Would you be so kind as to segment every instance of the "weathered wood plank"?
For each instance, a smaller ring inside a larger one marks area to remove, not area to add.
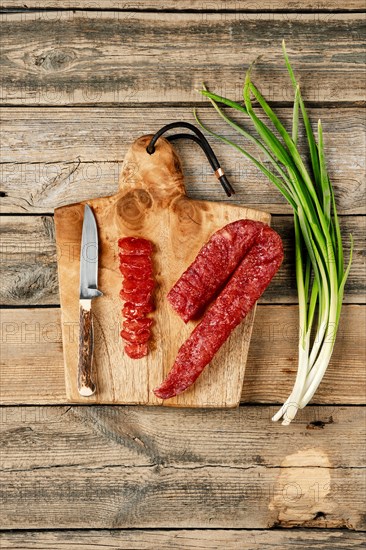
[[[55,241],[53,217],[22,217],[17,218],[3,217],[0,222],[2,236],[1,245],[2,261],[0,262],[1,284],[0,293],[5,293],[2,304],[24,304],[29,300],[34,304],[46,304],[59,303],[57,272],[57,255]]]
[[[265,528],[275,525],[361,529],[365,527],[363,512],[363,493],[365,478],[363,470],[365,409],[340,407],[307,407],[304,418],[287,429],[269,422],[274,407],[243,407],[230,411],[166,410],[134,407],[61,407],[30,408],[3,408],[2,429],[2,528],[48,528],[55,525],[59,528],[117,527],[224,527]],[[324,429],[314,429],[320,418],[326,423]]]
[[[256,70],[256,80],[266,96],[275,101],[287,101],[292,99],[293,92],[284,69],[280,43],[283,37],[287,40],[290,55],[304,90],[306,100],[335,102],[364,100],[363,76],[364,72],[363,36],[364,20],[357,14],[318,13],[306,14],[224,14],[206,13],[202,15],[182,13],[177,17],[175,13],[101,12],[82,13],[67,11],[60,16],[51,12],[7,14],[2,25],[2,101],[7,104],[63,105],[107,103],[174,102],[198,101],[196,91],[203,79],[220,94],[239,98],[241,94],[243,68],[262,55]]]
[[[3,310],[1,314],[1,338],[2,350],[0,368],[0,400],[2,404],[66,403],[66,398],[64,381],[60,309],[20,309],[18,310]],[[298,309],[294,306],[258,306],[254,326],[246,369],[241,401],[257,403],[278,403],[287,398],[295,378],[297,358],[298,322]],[[365,404],[366,352],[365,340],[366,328],[366,309],[362,306],[345,305],[343,310],[335,348],[331,363],[318,390],[313,399],[313,403],[352,404]],[[301,420],[305,413],[301,412],[297,417]],[[70,338],[74,336],[70,327]]]
[[[265,528],[279,524],[284,527],[296,526],[361,529],[366,528],[362,520],[364,485],[365,475],[360,469],[335,469],[320,465],[325,460],[321,453],[314,467],[267,468],[263,467],[253,468],[203,466],[178,468],[174,467],[146,466],[127,468],[123,465],[112,464],[97,468],[91,463],[88,468],[78,467],[64,468],[62,464],[44,470],[10,471],[2,474],[3,491],[2,500],[3,528],[16,529],[20,524],[26,529],[50,528],[55,525],[59,528],[66,528],[173,527],[180,528],[227,527]],[[314,492],[319,488],[322,496],[314,502]],[[326,520],[318,521],[319,514],[325,514]],[[274,493],[273,499],[259,496]],[[297,452],[294,460],[301,458]],[[292,502],[300,499],[297,505]]]
[[[87,13],[91,10],[102,11],[108,9],[112,9],[128,11],[147,10],[159,11],[163,10],[184,11],[194,10],[200,12],[222,11],[249,12],[257,13],[284,10],[291,12],[311,10],[315,12],[327,10],[345,12],[356,10],[364,10],[364,3],[360,0],[348,0],[346,4],[343,0],[322,0],[321,2],[312,0],[274,0],[258,3],[245,0],[203,0],[167,0],[156,2],[156,0],[145,0],[125,1],[121,4],[120,0],[101,0],[97,1],[83,0],[62,0],[58,1],[42,0],[27,0],[26,4],[20,0],[1,0],[0,9],[18,9],[24,11],[28,9],[41,9],[48,10],[52,9],[83,10]]]
[[[345,530],[309,529],[273,530],[185,530],[152,530],[90,530],[50,531],[36,532],[32,531],[18,532],[4,532],[0,533],[1,550],[50,550],[64,550],[66,545],[69,550],[99,550],[103,549],[114,550],[203,550],[218,550],[222,548],[229,550],[271,550],[278,549],[283,550],[290,549],[323,550],[338,549],[342,550],[361,549],[364,542],[364,534]]]
[[[5,196],[0,196],[0,208],[2,213],[48,213],[58,206],[97,196],[112,194],[116,192],[120,167],[127,149],[135,138],[144,133],[154,133],[164,124],[179,120],[195,122],[190,108],[158,108],[154,109],[117,109],[95,108],[91,110],[76,108],[71,110],[66,108],[17,109],[2,108],[2,161],[0,165],[1,191]],[[309,109],[309,115],[314,124],[321,117],[324,128],[328,168],[335,191],[340,214],[366,214],[365,161],[365,121],[364,112],[361,108],[343,109]],[[209,138],[236,191],[236,195],[230,200],[275,213],[289,213],[290,208],[275,187],[248,161],[233,149],[213,139]],[[206,159],[197,145],[185,142],[175,142],[183,162],[188,194],[194,198],[214,200],[226,200],[226,196],[217,182]],[[199,111],[204,121],[213,129],[241,143],[235,134],[216,114],[211,108],[202,107]],[[275,109],[281,118],[290,126],[292,115],[291,109]],[[259,156],[251,143],[245,143],[249,153]],[[306,144],[303,134],[299,142]],[[302,153],[307,156],[306,148],[302,147]]]
[[[79,257],[79,251],[73,243],[63,250],[56,250],[53,220],[52,216],[6,216],[1,219],[2,241],[0,249],[0,270],[2,277],[2,283],[0,289],[0,304],[10,306],[59,304],[57,273],[57,254],[67,254],[71,263]],[[285,259],[279,271],[261,299],[259,303],[297,303],[297,296],[294,266],[294,250],[293,221],[291,216],[274,216],[271,223],[273,228],[278,231],[284,241]],[[350,241],[348,235],[353,234],[355,244],[352,268],[345,291],[345,303],[364,303],[366,298],[365,289],[365,259],[363,247],[366,220],[364,216],[342,217],[341,223],[344,236],[345,256],[348,257]]]
[[[276,406],[242,406],[236,409],[171,409],[166,413],[164,408],[131,406],[3,407],[1,417],[1,433],[4,454],[1,458],[2,472],[13,472],[18,469],[24,472],[61,466],[87,469],[91,465],[97,469],[114,465],[124,465],[126,469],[149,466],[182,467],[205,466],[243,468],[292,466],[297,465],[283,460],[299,451],[298,467],[316,467],[320,453],[326,454],[328,462],[318,466],[339,469],[364,468],[366,412],[364,407],[329,406],[319,407],[311,404],[305,410],[302,418],[297,417],[289,428],[270,421]],[[273,440],[282,436],[286,441],[286,446],[273,445]],[[308,461],[301,460],[301,451],[307,451]],[[318,426],[323,421],[324,427]]]

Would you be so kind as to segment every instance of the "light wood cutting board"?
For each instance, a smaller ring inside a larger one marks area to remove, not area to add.
[[[178,350],[195,326],[194,322],[184,323],[168,304],[166,297],[169,290],[195,257],[202,246],[214,232],[228,223],[245,217],[269,223],[270,214],[226,203],[191,200],[186,197],[180,160],[173,146],[162,137],[157,141],[155,154],[149,155],[145,149],[152,136],[143,136],[134,142],[124,160],[119,189],[116,195],[87,201],[92,208],[97,222],[99,237],[99,288],[105,295],[92,301],[95,333],[94,364],[97,391],[92,397],[81,397],[77,390],[78,339],[79,333],[79,262],[84,203],[79,203],[55,209],[55,217],[65,370],[66,391],[68,400],[75,403],[140,404],[191,407],[233,407],[239,404],[254,315],[254,309],[235,330],[193,386],[177,397],[163,401],[154,396],[152,390],[160,384],[173,364]],[[156,309],[153,315],[154,320],[151,350],[147,357],[137,360],[130,359],[124,352],[120,333],[122,321],[120,292],[122,279],[119,269],[118,250],[118,239],[125,236],[140,236],[151,240],[156,248],[153,258],[157,286],[154,297]]]

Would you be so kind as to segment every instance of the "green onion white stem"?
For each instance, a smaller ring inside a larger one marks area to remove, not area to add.
[[[295,92],[291,136],[251,80],[251,67],[247,72],[243,92],[244,105],[209,92],[205,86],[201,93],[209,99],[218,113],[238,134],[254,143],[274,168],[274,173],[241,146],[230,140],[213,132],[202,124],[195,113],[196,120],[205,130],[235,148],[258,167],[279,190],[294,210],[296,275],[299,303],[299,332],[298,371],[292,392],[282,407],[272,419],[276,421],[282,418],[282,424],[288,425],[295,416],[299,408],[303,408],[311,400],[323,377],[331,358],[340,317],[344,288],[352,262],[353,241],[351,235],[351,250],[348,266],[344,270],[343,248],[333,189],[327,172],[321,121],[318,121],[318,144],[315,139],[304,103],[283,43],[283,50],[285,61]],[[310,152],[311,172],[307,168],[297,148],[299,117],[301,111]],[[250,132],[227,115],[218,104],[226,106],[242,113],[251,121],[259,137],[254,137]],[[278,135],[254,112],[252,97],[256,100],[261,110],[273,125]],[[317,324],[314,338],[310,338],[316,318]]]

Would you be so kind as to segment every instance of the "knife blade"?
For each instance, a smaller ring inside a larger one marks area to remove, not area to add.
[[[98,256],[99,252],[98,243],[98,232],[95,218],[91,208],[86,204],[84,210],[84,217],[83,224],[80,257],[80,291],[79,308],[80,312],[79,321],[80,327],[79,342],[78,378],[77,382],[79,394],[86,397],[93,395],[95,393],[96,387],[94,380],[93,365],[94,336],[93,319],[91,304],[92,299],[102,296],[102,292],[98,289]]]

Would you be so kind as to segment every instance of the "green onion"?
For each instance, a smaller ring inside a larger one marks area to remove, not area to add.
[[[353,247],[353,240],[351,235],[351,248],[348,266],[344,270],[343,246],[333,190],[326,167],[322,125],[318,120],[318,144],[315,139],[301,93],[288,58],[283,40],[284,59],[295,91],[291,136],[251,80],[251,66],[247,72],[243,92],[244,105],[212,93],[204,85],[201,93],[209,99],[219,115],[241,136],[255,144],[271,165],[270,169],[235,142],[210,130],[202,124],[195,111],[195,118],[204,130],[232,146],[257,166],[278,189],[292,207],[294,212],[296,278],[299,304],[299,338],[297,375],[291,394],[278,412],[273,417],[274,421],[282,419],[282,425],[288,425],[293,420],[298,410],[306,406],[315,394],[330,361],[338,328],[345,284],[351,267]],[[311,170],[307,169],[297,147],[300,111],[304,123],[310,155]],[[240,112],[252,123],[259,138],[229,117],[218,104],[220,104]],[[255,113],[252,102],[253,97],[273,127],[275,132]]]

